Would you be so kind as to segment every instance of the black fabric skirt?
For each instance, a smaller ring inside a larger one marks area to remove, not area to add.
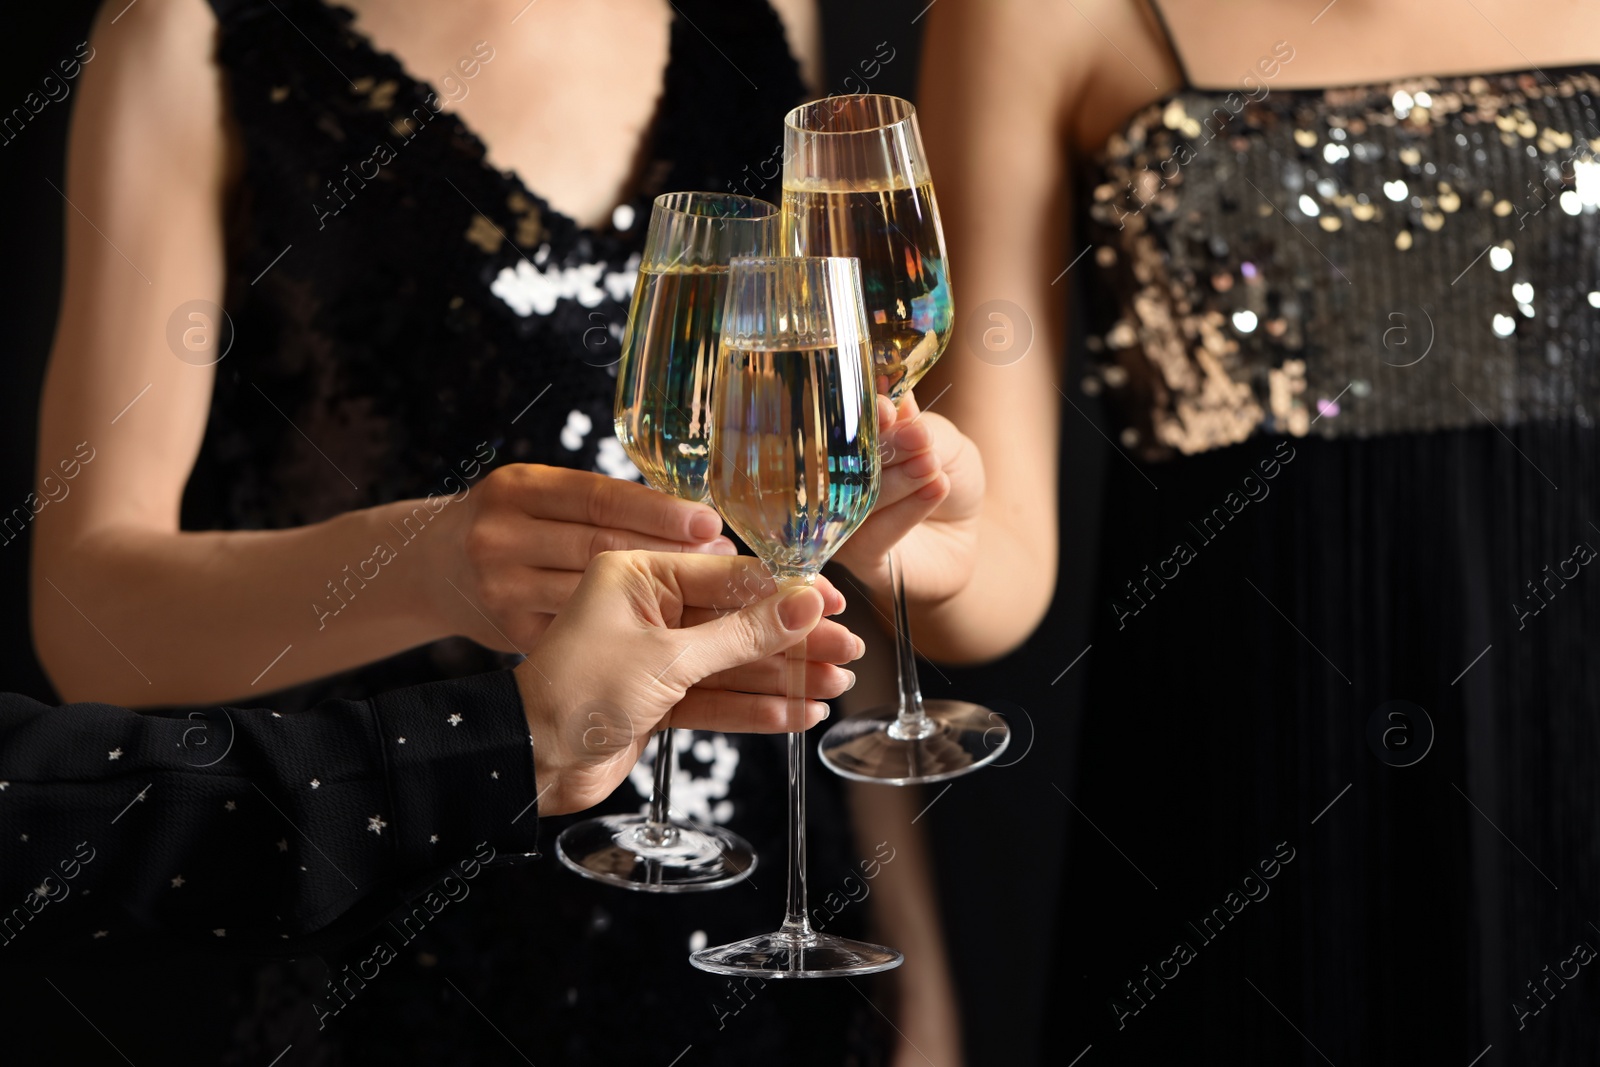
[[[1594,1063],[1600,1042],[1600,618],[1600,444],[1592,427],[1548,424],[1354,440],[1268,438],[1160,465],[1110,461],[1079,770],[1057,934],[1050,1045],[1071,1057],[1091,1043],[1096,1064],[1173,1062],[1163,1056],[1255,1063],[1469,1064],[1492,1043],[1497,1062]]]

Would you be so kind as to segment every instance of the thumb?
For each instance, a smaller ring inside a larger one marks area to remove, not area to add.
[[[767,658],[803,640],[822,618],[825,603],[821,593],[810,585],[784,589],[757,603],[699,625],[671,631],[684,645],[673,667],[676,681],[686,689],[717,673]]]

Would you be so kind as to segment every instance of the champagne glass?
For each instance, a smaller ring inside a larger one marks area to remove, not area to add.
[[[937,360],[951,337],[953,314],[944,239],[914,107],[898,97],[862,94],[831,97],[794,108],[786,117],[783,181],[783,243],[786,254],[848,256],[860,259],[877,390],[898,404]],[[900,785],[940,781],[969,773],[998,757],[1011,740],[1004,718],[977,703],[921,698],[903,590],[903,574],[892,551],[889,556],[898,667],[898,703],[835,724],[820,741],[820,757],[834,772],[851,779]]]
[[[722,345],[713,388],[710,476],[712,498],[730,526],[764,562],[782,587],[812,583],[828,558],[869,515],[878,495],[880,466],[871,362],[857,260],[845,258],[765,258],[734,259],[722,329]],[[776,932],[694,952],[690,962],[699,969],[721,974],[759,973],[770,978],[803,978],[873,973],[898,966],[904,958],[895,950],[814,931],[809,924],[806,901],[804,730],[806,655],[803,641],[786,652],[788,708],[789,876],[785,918]]]
[[[614,428],[622,447],[652,488],[693,501],[708,501],[709,412],[712,381],[730,258],[773,253],[778,235],[778,208],[764,201],[728,194],[680,191],[655,198],[618,370]],[[672,816],[670,805],[672,776],[676,760],[675,731],[666,728],[656,740],[653,792],[648,814],[602,816],[573,824],[557,838],[557,855],[566,866],[587,877],[631,889],[654,892],[688,892],[723,888],[747,877],[757,862],[752,846],[729,830]]]

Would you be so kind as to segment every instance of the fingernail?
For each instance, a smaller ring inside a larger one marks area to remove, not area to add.
[[[738,552],[737,548],[732,541],[725,537],[719,537],[711,543],[711,550],[712,554],[727,556],[737,556]]]
[[[714,513],[700,512],[690,522],[689,527],[690,535],[698,540],[709,540],[719,535],[722,530],[722,523],[720,517]]]
[[[846,669],[845,672],[848,676],[848,681],[843,691],[848,692],[856,685],[856,676],[854,672]]]
[[[828,704],[821,702],[813,702],[813,706],[818,710],[818,716],[819,720],[824,720],[828,718],[830,713],[830,708]]]
[[[777,605],[777,611],[780,622],[789,630],[800,630],[812,624],[816,618],[809,594],[813,591],[808,586],[788,591]]]
[[[866,647],[864,640],[860,637],[856,635],[857,650],[853,659],[859,659],[865,655]]]

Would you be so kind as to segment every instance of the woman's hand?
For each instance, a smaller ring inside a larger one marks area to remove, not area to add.
[[[532,739],[541,815],[560,814],[587,808],[610,794],[624,779],[654,732],[668,726],[730,732],[772,733],[807,729],[827,717],[827,705],[810,698],[793,722],[783,692],[782,652],[810,634],[807,697],[835,697],[853,684],[854,675],[817,656],[849,661],[864,647],[854,635],[822,615],[831,604],[841,611],[844,599],[822,578],[815,586],[779,591],[760,563],[747,557],[722,558],[703,554],[616,552],[599,555],[516,674]]]
[[[897,410],[885,397],[879,397],[878,414],[883,463],[880,495],[873,514],[840,549],[835,556],[877,597],[886,597],[890,588],[887,555],[892,548],[903,573],[907,602],[921,604],[941,602],[961,591],[972,576],[985,480],[982,458],[974,444],[943,416],[920,412],[913,394],[907,394]]]
[[[641,550],[733,556],[737,550],[721,533],[722,522],[713,508],[659,493],[643,485],[588,472],[529,464],[510,464],[497,468],[471,487],[465,498],[441,510],[442,538],[428,534],[429,575],[442,575],[449,583],[428,580],[428,610],[451,631],[498,650],[527,653],[577,587],[589,562],[606,551]]]

